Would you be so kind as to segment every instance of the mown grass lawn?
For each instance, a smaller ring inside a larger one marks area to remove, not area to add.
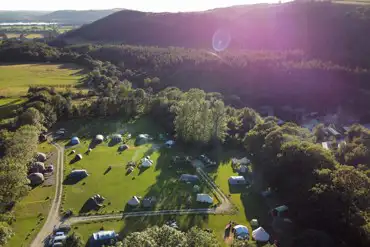
[[[0,96],[12,97],[26,94],[29,86],[48,86],[63,87],[69,85],[76,85],[81,77],[81,69],[74,65],[68,64],[20,64],[18,65],[0,65]]]
[[[185,184],[177,181],[182,173],[196,173],[193,167],[171,167],[171,158],[182,150],[160,147],[165,141],[154,140],[154,143],[137,146],[134,145],[135,137],[141,133],[147,133],[156,138],[162,131],[155,123],[153,119],[147,118],[142,118],[135,121],[128,122],[118,119],[108,119],[75,121],[59,125],[67,129],[70,136],[77,136],[82,140],[80,144],[67,149],[65,156],[65,177],[74,169],[87,169],[89,177],[72,184],[67,181],[64,186],[64,195],[63,210],[72,210],[75,214],[84,213],[97,213],[85,204],[92,195],[99,194],[106,198],[104,205],[98,212],[103,213],[114,213],[133,210],[127,206],[127,202],[134,196],[139,196],[143,198],[149,196],[155,196],[158,204],[152,209],[172,209],[205,207],[195,202],[195,195],[192,184]],[[100,133],[105,136],[125,131],[131,133],[132,137],[127,143],[130,148],[122,152],[118,152],[119,144],[111,147],[108,140],[98,145],[88,154],[86,152],[95,136]],[[137,168],[130,174],[126,174],[126,166],[129,161],[137,162],[148,155],[154,162],[153,167],[143,170]],[[83,154],[83,159],[76,162],[71,162],[78,153]],[[208,187],[200,183],[201,191],[209,193]],[[77,154],[71,154],[71,150],[75,150]],[[188,202],[189,195],[193,200]],[[69,139],[62,143],[67,144]],[[143,210],[142,207],[135,210]],[[109,171],[109,166],[113,168]]]
[[[9,117],[13,117],[14,116],[14,112],[20,105],[26,101],[26,99],[18,98],[3,98],[1,99],[0,100],[0,118],[1,120],[5,119]]]
[[[21,199],[14,207],[13,211],[16,221],[11,225],[13,230],[15,234],[6,245],[8,247],[18,246],[21,247],[28,247],[31,242],[43,225],[47,217],[50,207],[55,191],[55,186],[45,186],[41,185],[31,190],[28,195]],[[54,147],[49,144],[45,142],[40,144],[37,150],[41,152],[48,153],[54,151]]]

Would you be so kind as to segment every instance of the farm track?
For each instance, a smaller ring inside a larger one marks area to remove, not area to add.
[[[63,187],[62,183],[63,179],[64,153],[64,147],[52,141],[52,145],[56,147],[58,156],[57,158],[56,181],[56,192],[47,218],[43,226],[31,244],[30,247],[41,247],[46,246],[46,242],[53,231],[53,229],[61,224],[68,224],[72,225],[77,223],[93,221],[100,221],[114,219],[123,219],[131,217],[145,217],[165,215],[187,215],[222,214],[227,214],[232,212],[233,206],[226,195],[222,191],[201,168],[197,168],[196,170],[200,177],[212,191],[220,202],[220,205],[216,208],[187,209],[173,210],[146,211],[130,212],[118,214],[93,215],[91,216],[77,216],[66,219],[62,219],[59,214],[62,197],[62,193]]]
[[[55,225],[59,225],[60,221],[60,217],[59,212],[62,196],[62,191],[63,187],[62,184],[63,176],[64,154],[64,148],[56,143],[52,142],[52,144],[57,150],[58,157],[57,158],[57,165],[55,177],[56,181],[56,189],[54,198],[47,218],[42,228],[37,235],[33,241],[30,246],[33,247],[40,247],[45,246],[45,242],[48,240],[48,237],[53,230]]]

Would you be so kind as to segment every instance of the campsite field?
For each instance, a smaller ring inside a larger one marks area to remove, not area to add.
[[[45,221],[48,214],[49,210],[55,190],[55,186],[46,186],[42,185],[33,189],[23,198],[16,204],[13,210],[13,213],[17,220],[11,225],[15,234],[14,235],[5,246],[8,247],[18,246],[21,247],[27,247],[36,235],[41,228]],[[54,151],[54,147],[49,144],[45,142],[40,144],[38,148],[39,152],[49,153]],[[51,162],[50,159],[47,163]]]
[[[18,65],[0,65],[0,96],[11,97],[21,96],[26,94],[29,86],[52,86],[57,88],[60,87],[64,88],[70,86],[76,85],[81,77],[81,69],[71,64],[22,64]]]
[[[74,231],[80,233],[84,241],[88,241],[89,238],[93,233],[99,231],[102,227],[106,230],[114,230],[119,233],[122,238],[131,232],[143,230],[149,226],[162,225],[171,219],[175,219],[181,229],[186,230],[194,226],[200,227],[204,229],[211,229],[215,234],[220,242],[227,246],[230,242],[224,240],[224,230],[226,225],[231,221],[247,226],[251,232],[250,220],[255,218],[259,220],[264,227],[266,227],[268,208],[261,197],[261,196],[251,191],[241,194],[234,191],[230,198],[233,204],[237,207],[238,211],[231,215],[198,215],[176,216],[159,216],[151,217],[129,218],[122,220],[112,220],[96,222],[82,223],[74,226]],[[221,164],[217,170],[212,175],[217,178],[215,181],[226,194],[231,194],[228,183],[228,177],[236,174],[231,167],[231,163],[227,161]]]
[[[153,209],[174,209],[204,207],[196,202],[192,184],[185,184],[177,181],[181,174],[186,173],[194,174],[196,170],[191,166],[171,167],[171,157],[181,154],[180,150],[161,147],[164,142],[157,139],[163,131],[156,125],[153,119],[144,117],[140,119],[128,122],[118,119],[114,120],[110,119],[75,121],[60,125],[68,130],[69,137],[62,144],[67,145],[71,136],[79,136],[81,143],[66,150],[65,159],[65,174],[63,210],[71,210],[76,214],[114,213],[133,210],[126,203],[134,196],[148,197],[155,196],[158,202]],[[97,134],[101,134],[105,136],[125,132],[132,133],[132,138],[126,142],[130,148],[122,153],[118,152],[119,145],[111,145],[110,139],[94,147],[90,153],[86,153],[92,141]],[[154,162],[153,166],[144,170],[137,168],[129,175],[126,171],[126,166],[129,161],[137,162],[148,155]],[[104,206],[97,211],[91,209],[86,203],[89,198],[95,194],[99,194],[106,198]],[[68,174],[74,169],[87,169],[89,176],[80,181],[71,183],[67,178]],[[140,133],[148,133],[155,139],[152,143],[138,146],[134,146],[135,138]],[[71,162],[78,153],[83,154],[83,159],[76,162]],[[200,183],[201,192],[209,193],[208,189],[204,184]],[[71,154],[71,150],[75,150],[77,154]],[[188,200],[189,195],[193,200]],[[107,168],[111,166],[111,171]],[[144,210],[140,208],[136,210]]]

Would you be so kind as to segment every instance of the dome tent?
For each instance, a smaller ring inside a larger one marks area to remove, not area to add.
[[[29,172],[32,173],[43,173],[45,169],[45,167],[44,163],[40,162],[35,162],[31,164],[30,167]]]
[[[42,173],[33,173],[29,175],[28,178],[30,180],[30,184],[33,186],[35,186],[43,183],[44,181],[44,177]]]
[[[98,134],[97,136],[96,134],[95,141],[98,142],[99,142],[99,143],[104,141],[104,136],[100,134]]]
[[[144,167],[145,168],[149,167],[153,165],[153,161],[146,157],[147,158],[144,158],[140,161],[142,162],[140,166],[140,167]]]
[[[77,154],[75,157],[76,160],[82,160],[83,157],[82,154]]]
[[[45,162],[47,158],[46,154],[39,152],[36,154],[36,157],[37,161],[44,162]]]
[[[72,137],[70,142],[72,146],[73,145],[76,145],[80,143],[80,141],[78,137]]]
[[[252,235],[255,240],[261,242],[266,242],[270,239],[270,235],[261,227],[258,228],[252,232]]]
[[[111,140],[114,142],[118,143],[122,141],[123,139],[123,138],[121,134],[115,134],[111,136]]]
[[[236,238],[241,239],[248,239],[249,237],[249,231],[247,227],[242,225],[236,225],[233,229],[235,233]]]

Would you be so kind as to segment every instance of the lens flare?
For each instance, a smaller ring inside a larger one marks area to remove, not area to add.
[[[220,29],[214,33],[214,34],[212,38],[212,46],[214,50],[219,52],[222,51],[223,51],[229,47],[231,41],[231,37],[228,31]]]

